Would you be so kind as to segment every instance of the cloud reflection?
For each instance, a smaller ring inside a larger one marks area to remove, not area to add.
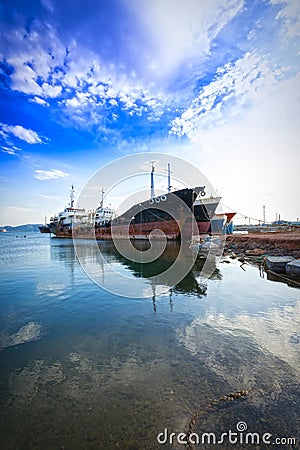
[[[2,349],[13,346],[25,343],[31,342],[40,338],[41,336],[41,325],[37,323],[33,322],[29,322],[17,331],[11,334],[6,334],[5,331],[1,333],[0,338],[0,349]]]

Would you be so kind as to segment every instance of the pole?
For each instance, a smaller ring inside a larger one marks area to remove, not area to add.
[[[155,196],[154,189],[154,169],[155,171],[154,165],[154,161],[152,161],[151,179],[151,198],[152,200]]]
[[[263,206],[263,224],[267,223],[266,222],[265,217],[265,208],[266,208],[264,204]]]
[[[104,196],[104,189],[102,188],[101,194],[101,198],[100,207],[103,208]]]
[[[168,192],[169,194],[171,190],[170,177],[170,163],[168,163]]]
[[[75,189],[74,191],[74,186],[72,183],[71,187],[70,198],[70,207],[73,208],[74,204],[74,197]]]

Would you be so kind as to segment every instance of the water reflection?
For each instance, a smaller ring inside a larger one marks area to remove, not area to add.
[[[178,339],[193,355],[206,353],[208,358],[206,363],[217,373],[222,374],[222,378],[232,382],[232,377],[238,375],[224,369],[222,361],[218,355],[223,352],[220,347],[212,347],[213,341],[207,340],[208,330],[213,331],[222,337],[223,346],[227,347],[226,341],[248,342],[249,352],[253,348],[259,349],[264,356],[271,355],[289,365],[291,370],[295,372],[300,378],[300,349],[298,344],[300,341],[300,300],[293,306],[287,306],[282,309],[273,308],[265,315],[258,315],[242,314],[232,317],[214,312],[206,313],[204,317],[194,319],[185,329],[178,332]],[[247,371],[247,385],[249,385],[251,371]],[[236,348],[234,352],[237,358],[240,351]]]
[[[156,260],[152,262],[146,263],[137,262],[129,260],[119,253],[112,242],[105,241],[97,243],[101,250],[100,256],[97,248],[88,241],[82,241],[77,244],[76,252],[79,258],[85,264],[93,264],[97,266],[97,276],[102,279],[103,285],[106,277],[113,277],[121,271],[126,271],[126,274],[140,283],[139,288],[140,296],[151,297],[172,292],[193,295],[200,297],[206,295],[207,289],[207,284],[201,280],[201,274],[205,261],[202,259],[197,259],[193,267],[183,279],[174,286],[170,285],[168,277],[161,277],[158,283],[156,277],[160,274],[166,272],[172,265],[178,256],[180,244],[176,242],[168,242],[165,250],[161,256]],[[74,277],[74,270],[77,264],[76,255],[72,241],[70,240],[55,238],[51,240],[51,259],[61,261],[68,266]],[[222,280],[222,274],[215,264],[214,269],[210,279],[215,280]],[[148,249],[148,244],[144,242],[135,242],[134,245],[141,252]],[[105,263],[109,264],[115,272],[110,271]]]
[[[45,241],[41,238],[41,247],[29,245],[20,266],[14,265],[4,287],[2,307],[9,330],[2,342],[0,384],[2,418],[0,423],[2,444],[4,449],[28,448],[50,450],[57,448],[88,449],[92,450],[120,448],[124,450],[162,448],[156,441],[156,435],[166,427],[171,431],[185,431],[194,412],[211,400],[240,389],[248,389],[249,395],[245,400],[208,411],[195,426],[195,431],[220,433],[233,429],[239,420],[244,420],[252,432],[271,433],[275,436],[296,436],[299,408],[300,312],[299,291],[280,283],[273,283],[259,276],[259,269],[247,265],[244,272],[237,261],[220,265],[207,283],[201,284],[202,261],[198,259],[184,280],[174,286],[168,286],[168,295],[160,296],[149,280],[161,268],[168,267],[177,253],[176,245],[169,245],[158,264],[135,264],[116,252],[111,243],[100,243],[105,258],[136,280],[141,280],[149,290],[149,300],[117,297],[99,288],[86,277],[77,261],[72,240],[54,239]],[[85,241],[79,249],[86,261],[97,259],[94,250]],[[21,270],[24,276],[16,279],[15,274]],[[253,448],[235,445],[240,450]],[[165,445],[168,449],[184,448]],[[109,277],[104,268],[103,277]],[[40,255],[37,264],[35,254]],[[22,268],[25,260],[29,265]]]
[[[7,322],[1,330],[0,335],[0,350],[8,347],[26,343],[31,342],[40,338],[42,334],[41,331],[41,325],[37,323],[33,322],[29,322],[20,328],[16,331],[12,332],[11,328],[15,325],[13,321],[11,322]]]
[[[267,279],[274,282],[283,283],[291,287],[297,288],[299,289],[300,288],[300,284],[299,279],[297,280],[292,277],[285,274],[277,274],[273,272],[267,271],[266,273]]]

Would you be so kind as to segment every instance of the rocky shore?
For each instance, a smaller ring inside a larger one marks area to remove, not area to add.
[[[227,235],[226,242],[225,253],[233,253],[239,256],[255,256],[257,257],[266,255],[271,256],[292,256],[298,260],[300,257],[300,230],[285,232],[263,233],[239,234]]]

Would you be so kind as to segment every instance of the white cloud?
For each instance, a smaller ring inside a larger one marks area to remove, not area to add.
[[[51,0],[40,0],[42,5],[43,5],[45,9],[52,13],[54,12],[54,8],[52,3]]]
[[[40,197],[48,199],[53,199],[58,200],[59,198],[58,196],[46,195],[40,194]]]
[[[50,106],[48,102],[41,98],[36,96],[32,97],[34,98],[29,99],[30,102],[33,102],[38,104],[42,106],[46,106],[48,107]]]
[[[85,92],[80,92],[80,87],[77,88],[76,94],[72,97],[60,103],[66,107],[66,111],[72,120],[81,126],[88,127],[89,125],[98,124],[103,120],[103,111],[107,108],[119,106],[129,114],[133,116],[140,116],[143,114],[151,121],[155,121],[159,120],[163,113],[166,100],[161,93],[152,94],[148,89],[128,83],[127,79],[117,80],[110,80],[109,84],[104,85],[96,78],[89,78],[90,87],[85,88]],[[78,80],[78,84],[81,85],[81,80]]]
[[[61,91],[60,79],[63,74],[56,68],[64,65],[66,49],[57,36],[55,30],[49,23],[43,24],[35,20],[31,25],[30,32],[23,29],[8,28],[3,38],[3,47],[5,51],[0,52],[2,58],[4,58],[14,69],[10,77],[11,83],[11,89],[16,90],[31,95],[48,98],[49,97],[54,98],[60,95]]]
[[[1,151],[8,154],[13,155],[17,155],[18,152],[23,150],[21,150],[21,149],[15,146],[5,147],[7,146],[2,146],[2,147]]]
[[[300,165],[300,154],[298,150],[300,139],[300,100],[298,94],[300,79],[300,74],[293,79],[281,81],[271,95],[254,104],[251,109],[237,117],[229,117],[225,123],[216,123],[214,127],[201,129],[201,122],[194,122],[196,139],[185,149],[177,150],[179,156],[191,161],[204,172],[214,186],[219,190],[223,203],[239,212],[251,217],[262,219],[262,205],[266,205],[266,215],[267,221],[275,220],[276,213],[281,213],[282,219],[293,220],[300,216],[300,211],[294,200],[296,194],[300,189],[300,180],[297,172]],[[273,196],[268,196],[266,192],[272,192]]]
[[[179,67],[188,61],[195,59],[204,61],[205,56],[209,53],[212,41],[227,23],[235,17],[244,5],[244,0],[216,0],[212,1],[184,0],[152,0],[151,2],[145,1],[134,1],[129,4],[148,34],[149,45],[142,56],[146,74],[153,80],[164,82],[174,75]]]
[[[52,85],[48,83],[43,83],[42,86],[42,91],[44,96],[48,98],[48,97],[52,98],[56,98],[57,97],[61,94],[62,88],[60,85]]]
[[[60,170],[56,169],[46,170],[37,169],[39,170],[35,170],[35,178],[42,181],[54,179],[67,177],[69,174]]]
[[[133,58],[139,68],[119,71],[117,64],[104,64],[99,55],[83,46],[74,39],[66,45],[62,42],[53,26],[35,21],[30,24],[30,32],[21,29],[7,34],[6,52],[3,56],[14,69],[10,77],[12,89],[34,96],[33,101],[47,106],[46,98],[59,98],[63,88],[67,94],[75,89],[76,93],[60,103],[70,109],[69,116],[72,120],[72,109],[85,110],[94,106],[94,111],[89,113],[89,120],[99,121],[99,114],[103,113],[99,107],[118,106],[113,102],[120,102],[130,115],[146,115],[149,121],[160,120],[168,98],[163,93],[169,79],[187,59],[206,55],[210,48],[211,41],[223,27],[230,20],[240,11],[243,5],[243,0],[217,0],[213,2],[205,2],[199,6],[199,2],[195,0],[188,1],[178,0],[175,5],[170,0],[156,1],[146,2],[141,6],[139,2],[129,5],[132,15],[132,19],[141,23],[146,44],[145,53],[140,52]],[[44,7],[53,12],[52,3],[48,0],[41,0]],[[74,114],[74,120],[81,123],[79,114]],[[131,38],[138,42],[140,37],[134,34]],[[9,36],[13,36],[14,46],[11,42]],[[135,50],[130,47],[127,51],[137,51],[134,45]],[[173,98],[168,100],[174,102]],[[68,51],[66,56],[66,46]]]
[[[284,20],[284,25],[281,31],[285,38],[292,38],[300,35],[300,4],[298,0],[270,0],[272,5],[281,5],[282,9],[278,13],[276,17],[277,20]]]
[[[217,74],[214,80],[203,88],[198,96],[184,112],[172,122],[171,132],[180,136],[185,135],[192,140],[198,141],[201,137],[203,130],[210,127],[214,127],[219,123],[225,123],[229,115],[233,115],[236,117],[242,113],[244,108],[271,95],[276,90],[279,80],[285,75],[285,67],[275,69],[269,65],[266,59],[258,55],[256,51],[252,53],[248,52],[240,59],[233,64],[229,63],[217,70]]]
[[[9,212],[17,213],[30,212],[34,210],[31,208],[16,206],[10,206],[6,208],[8,209],[7,210],[11,211]]]
[[[6,41],[1,55],[13,69],[10,79],[12,88],[34,97],[30,101],[49,107],[48,98],[56,99],[59,107],[63,107],[69,121],[85,129],[96,124],[105,129],[105,120],[117,120],[111,109],[107,115],[108,108],[121,107],[131,116],[145,116],[149,122],[159,121],[165,111],[171,111],[185,104],[207,69],[205,65],[214,52],[215,39],[223,28],[238,16],[244,6],[244,0],[216,0],[212,2],[195,0],[154,0],[150,2],[133,0],[128,6],[131,21],[139,24],[137,31],[130,34],[126,48],[119,52],[113,52],[110,60],[105,61],[97,50],[85,47],[82,40],[73,38],[65,41],[53,25],[35,20],[30,24],[30,31],[21,28],[8,30],[5,34]],[[278,76],[273,60],[281,60],[276,47],[270,48],[269,37],[263,41],[266,49],[263,54],[257,49],[247,53],[237,61],[220,68],[216,78],[202,90],[182,115],[176,118],[172,124],[172,132],[197,140],[199,133],[205,127],[226,120],[225,111],[237,114],[249,102],[257,101],[276,84]],[[288,24],[295,35],[293,26],[299,22],[299,8],[294,1],[270,0],[274,4],[279,4],[281,8],[277,16],[278,24]],[[224,47],[224,53],[230,53],[232,44],[242,52],[243,45],[228,36],[228,41],[216,45]],[[119,55],[122,51],[131,58],[131,67],[120,64]],[[47,10],[54,11],[51,0],[39,0]],[[272,9],[266,2],[263,7]],[[292,57],[287,59],[294,61],[294,49]],[[130,40],[135,43],[131,47]],[[143,47],[138,46],[143,41]]]
[[[3,137],[7,137],[10,133],[11,134],[20,139],[30,144],[35,144],[42,143],[42,141],[38,134],[34,131],[30,129],[27,129],[22,126],[18,125],[14,126],[1,123],[0,125],[2,129],[2,133],[1,133]]]

